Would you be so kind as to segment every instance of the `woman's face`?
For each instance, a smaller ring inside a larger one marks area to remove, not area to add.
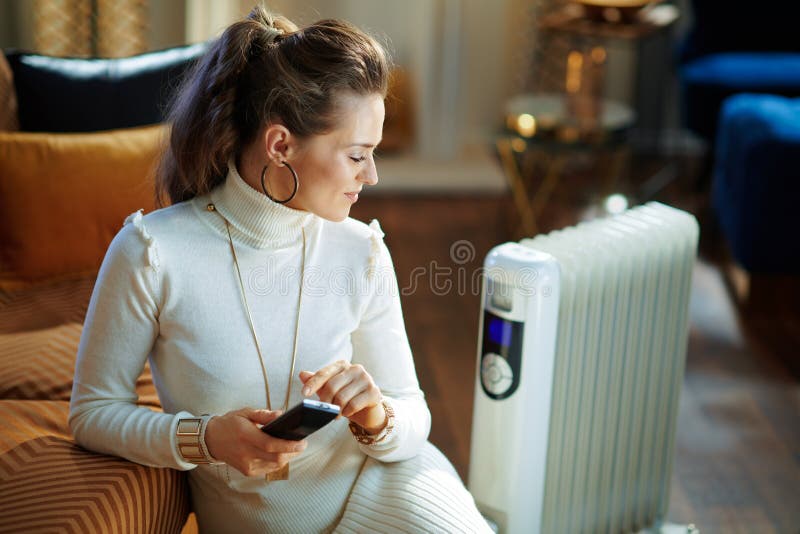
[[[288,160],[297,173],[300,185],[296,197],[286,205],[292,208],[308,211],[331,221],[343,221],[349,214],[350,208],[358,199],[358,194],[365,185],[374,185],[379,181],[373,156],[375,148],[381,140],[385,112],[382,95],[376,94],[365,96],[348,95],[340,98],[341,117],[338,128],[326,134],[314,136],[304,141],[299,148]],[[289,174],[287,169],[279,169],[282,174]]]

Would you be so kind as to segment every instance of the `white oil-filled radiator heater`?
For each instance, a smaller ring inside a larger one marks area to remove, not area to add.
[[[667,510],[679,396],[686,359],[690,286],[699,233],[696,219],[688,213],[654,202],[614,216],[493,248],[484,262],[482,307],[468,486],[483,514],[497,525],[500,532],[523,533],[635,532],[645,529],[659,530]]]

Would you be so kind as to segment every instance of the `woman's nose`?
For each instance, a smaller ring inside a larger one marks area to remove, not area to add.
[[[374,161],[370,157],[369,163],[362,171],[359,175],[359,181],[365,184],[370,186],[374,185],[378,183],[378,176],[376,167]]]

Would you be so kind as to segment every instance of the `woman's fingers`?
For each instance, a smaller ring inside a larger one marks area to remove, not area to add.
[[[332,403],[336,403],[334,399],[339,395],[342,390],[347,387],[358,381],[358,373],[354,371],[353,367],[349,367],[330,377],[325,383],[317,392],[319,399],[324,402]]]
[[[308,396],[316,392],[321,401],[337,404],[341,409],[341,415],[348,418],[365,428],[381,428],[386,424],[385,412],[380,405],[382,397],[381,392],[372,378],[362,365],[349,363],[344,361],[337,361],[312,374],[306,371],[300,372],[300,378],[304,383],[303,394]]]
[[[282,467],[291,460],[299,455],[299,453],[267,453],[251,447],[248,452],[248,456],[243,459],[240,465],[232,465],[246,476],[263,476]]]
[[[272,436],[268,434],[254,425],[249,429],[245,429],[241,437],[244,442],[260,453],[256,456],[274,453],[299,453],[305,450],[307,446],[307,440],[302,440],[296,441],[283,439]],[[263,425],[267,424],[277,418],[282,412],[278,411],[272,412],[268,410],[249,410],[243,414],[252,422]]]
[[[364,380],[354,380],[341,389],[336,393],[331,401],[334,404],[338,405],[341,409],[340,413],[344,416],[348,416],[347,407],[354,397],[369,389],[370,385],[368,381]]]
[[[319,370],[305,382],[302,392],[307,397],[314,394],[327,382],[329,378],[347,368],[349,364],[341,359],[324,367]]]
[[[361,364],[353,365],[345,362],[341,362],[345,365],[338,365],[340,362],[336,362],[335,364],[325,367],[306,380],[306,384],[303,390],[304,395],[308,391],[309,395],[316,392],[319,398],[324,402],[335,403],[334,398],[339,395],[341,390],[352,383],[356,382],[367,385],[371,385],[373,383],[372,379]]]
[[[275,460],[278,465],[281,466],[300,455],[300,453],[281,453],[276,455]]]
[[[251,409],[249,408],[242,411],[242,415],[251,421],[258,424],[265,425],[277,418],[283,413],[281,410],[272,411],[264,409]]]
[[[352,397],[346,405],[342,407],[342,415],[349,418],[365,409],[374,407],[380,403],[381,399],[381,394],[377,387],[368,387]]]
[[[280,412],[242,408],[211,419],[207,425],[205,438],[209,452],[213,457],[230,465],[247,476],[261,476],[280,468],[303,452],[307,446],[307,440],[294,441],[277,438],[264,433],[259,427],[270,422],[279,416]]]
[[[299,376],[300,380],[304,385],[310,377],[311,378],[314,374],[313,372],[307,371],[300,371]]]
[[[264,453],[299,453],[305,450],[307,446],[307,440],[301,440],[297,441],[291,440],[287,440],[271,436],[264,432],[259,430],[259,435],[255,435],[249,440],[249,444]]]
[[[281,453],[269,452],[265,452],[251,446],[248,451],[252,462],[273,463],[278,465],[279,467],[287,463],[301,454],[300,452],[285,452]]]

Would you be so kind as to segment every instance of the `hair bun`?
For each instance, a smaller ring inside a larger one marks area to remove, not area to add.
[[[250,13],[247,18],[258,23],[263,30],[263,39],[268,43],[272,42],[276,39],[290,33],[296,32],[298,29],[296,25],[288,19],[284,17],[274,15],[258,4]]]
[[[280,28],[276,27],[272,25],[265,25],[264,27],[265,37],[267,41],[274,41],[278,37],[284,35],[284,30]]]

